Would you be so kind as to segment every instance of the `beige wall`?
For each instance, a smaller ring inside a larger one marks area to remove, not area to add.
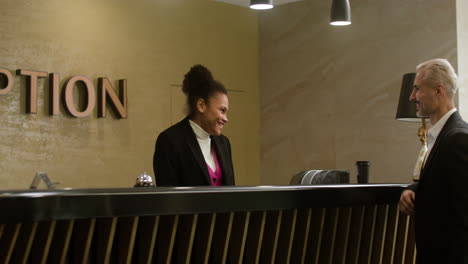
[[[447,57],[456,67],[457,63],[456,12],[455,1],[357,0],[350,1],[352,10],[352,25],[347,27],[334,27],[329,25],[330,1],[305,0],[305,1],[278,7],[259,16],[260,40],[261,131],[261,167],[263,184],[287,184],[295,172],[307,169],[347,169],[351,171],[352,182],[356,181],[355,160],[367,160],[371,161],[370,182],[411,182],[413,167],[420,147],[416,132],[419,124],[396,121],[395,117],[402,75],[413,71],[417,63],[436,57]]]
[[[192,64],[203,63],[211,69],[215,77],[224,83],[228,89],[242,90],[230,93],[231,102],[230,121],[224,132],[231,140],[238,185],[250,185],[259,184],[259,110],[257,20],[256,13],[248,9],[205,0],[145,0],[135,1],[113,0],[93,1],[89,0],[73,1],[51,0],[41,1],[21,0],[17,1],[1,1],[0,18],[0,67],[11,70],[26,69],[60,73],[62,86],[65,79],[78,74],[88,76],[96,86],[98,77],[109,77],[114,83],[119,79],[128,79],[128,120],[117,120],[109,114],[105,119],[97,119],[97,107],[91,117],[78,119],[69,117],[62,107],[60,115],[50,117],[47,112],[47,81],[39,81],[38,98],[38,115],[25,114],[25,77],[15,76],[13,91],[0,97],[0,189],[19,189],[28,187],[36,171],[46,171],[53,180],[61,182],[61,187],[128,187],[134,184],[136,176],[144,171],[153,175],[152,160],[155,139],[160,132],[182,117],[183,103],[178,86],[182,81],[183,75]]]
[[[457,41],[457,55],[458,67],[459,83],[458,102],[458,106],[460,113],[465,120],[468,120],[468,92],[467,88],[468,82],[468,18],[466,15],[468,10],[468,2],[463,0],[456,0]]]

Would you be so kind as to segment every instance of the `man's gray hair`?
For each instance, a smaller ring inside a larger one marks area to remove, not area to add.
[[[434,85],[443,84],[446,88],[447,93],[450,97],[454,96],[457,90],[457,80],[458,78],[453,67],[446,59],[441,59],[439,58],[426,61],[420,64],[416,68],[417,73],[424,70],[424,76],[421,76],[423,81],[427,82],[430,85]]]

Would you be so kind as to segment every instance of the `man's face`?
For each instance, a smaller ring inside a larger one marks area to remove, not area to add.
[[[414,84],[414,87],[409,99],[416,104],[417,110],[417,117],[427,117],[435,114],[438,106],[438,102],[436,99],[436,95],[437,91],[435,86],[429,84],[422,79],[424,75],[424,70],[417,72]]]

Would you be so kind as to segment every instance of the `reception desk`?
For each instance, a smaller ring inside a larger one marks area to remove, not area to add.
[[[101,189],[80,189],[64,190],[0,191],[0,263],[240,263],[415,263],[415,246],[412,219],[398,213],[398,202],[401,191],[407,185],[393,184],[368,184],[360,185],[272,186],[240,187],[204,187]]]

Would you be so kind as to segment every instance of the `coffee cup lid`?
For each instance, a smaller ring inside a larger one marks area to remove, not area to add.
[[[370,165],[370,162],[368,161],[356,161],[356,165]]]

